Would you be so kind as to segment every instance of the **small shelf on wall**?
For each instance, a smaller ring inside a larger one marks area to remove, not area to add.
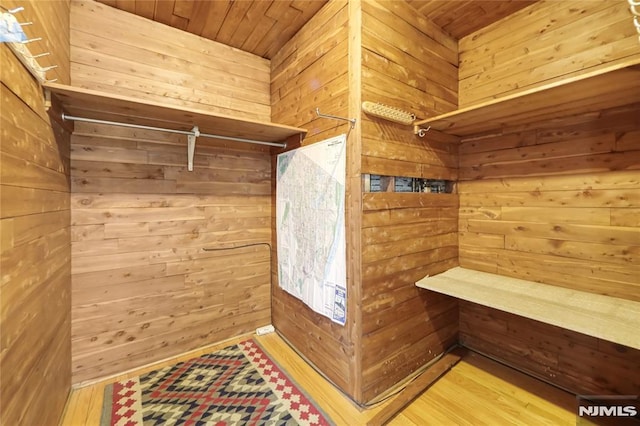
[[[386,192],[401,193],[454,193],[455,181],[441,179],[419,178],[399,176],[390,176],[370,174],[363,174],[363,192],[378,193]]]
[[[640,102],[640,63],[636,59],[630,61],[551,83],[510,95],[484,102],[423,120],[414,122],[415,133],[429,129],[460,137],[471,137],[495,132],[506,126],[524,126],[548,120],[552,120],[575,115],[590,113]]]
[[[135,125],[168,128],[181,131],[189,131],[197,125],[201,133],[214,133],[222,136],[268,142],[284,142],[293,136],[300,140],[306,135],[307,130],[290,126],[215,113],[209,111],[177,106],[173,106],[136,98],[54,83],[44,83],[43,87],[47,96],[54,96],[59,100],[63,112],[68,115],[98,120],[102,120],[125,123]]]

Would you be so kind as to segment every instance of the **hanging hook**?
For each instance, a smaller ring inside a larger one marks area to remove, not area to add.
[[[42,40],[41,36],[36,38],[20,41],[22,42],[19,43],[26,44]]]
[[[426,134],[431,128],[431,126],[429,126],[425,129],[418,126],[415,126],[414,129],[414,134],[418,135],[420,137],[424,137]]]

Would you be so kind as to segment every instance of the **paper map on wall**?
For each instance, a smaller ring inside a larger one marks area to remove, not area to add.
[[[277,158],[276,215],[278,278],[280,287],[301,300],[317,312],[330,318],[335,322],[344,325],[346,320],[346,257],[345,214],[346,134],[281,154]]]

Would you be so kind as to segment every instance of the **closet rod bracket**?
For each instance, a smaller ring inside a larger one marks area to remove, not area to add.
[[[417,125],[415,126],[414,127],[414,134],[415,134],[422,138],[423,137],[425,136],[427,132],[431,129],[431,126],[430,126],[425,129]]]
[[[192,129],[192,134],[187,134],[187,139],[188,145],[187,143],[188,165],[188,171],[193,171],[193,161],[194,157],[196,140],[199,135],[200,137],[200,132],[198,126],[194,126]]]

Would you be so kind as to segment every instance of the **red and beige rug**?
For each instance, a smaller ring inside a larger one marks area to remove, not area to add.
[[[101,422],[101,426],[168,425],[328,425],[333,424],[326,414],[297,386],[254,340],[248,340],[212,353],[109,385],[106,389]]]

